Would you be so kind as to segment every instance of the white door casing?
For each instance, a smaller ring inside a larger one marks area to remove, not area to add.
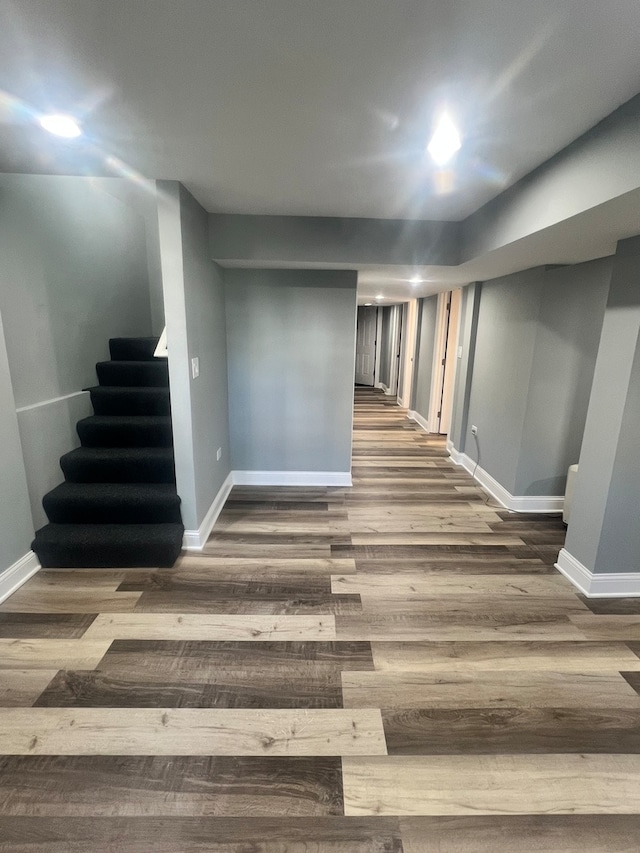
[[[375,377],[377,331],[377,307],[371,307],[359,306],[357,312],[355,383],[363,385],[373,386]]]

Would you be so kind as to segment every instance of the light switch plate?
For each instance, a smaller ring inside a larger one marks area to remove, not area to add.
[[[199,357],[195,357],[191,359],[191,370],[193,380],[199,376]]]
[[[221,448],[218,448],[217,453],[217,461],[220,461],[222,454],[222,452]]]

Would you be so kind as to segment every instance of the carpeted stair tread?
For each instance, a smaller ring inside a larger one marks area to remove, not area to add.
[[[174,523],[161,524],[134,524],[124,525],[114,524],[50,524],[37,531],[32,547],[44,567],[94,568],[147,567],[168,567],[173,565],[181,551],[184,529],[182,524]]]
[[[166,359],[157,359],[153,361],[133,361],[115,360],[96,363],[96,368],[99,384],[103,386],[136,387],[167,387],[169,383],[168,372],[168,364]]]
[[[68,482],[85,483],[175,483],[173,448],[163,447],[121,448],[104,448],[80,447],[62,456],[59,463]]]
[[[132,416],[124,415],[102,416],[98,415],[85,418],[77,422],[77,430],[81,443],[85,447],[172,447],[172,428],[170,416],[156,415],[146,416],[142,415]]]
[[[146,387],[96,386],[87,389],[90,393],[95,415],[170,415],[170,396],[168,387]]]
[[[93,483],[78,483],[64,482],[43,497],[43,506],[50,522],[61,524],[132,524],[181,523],[180,500],[173,484]]]
[[[151,361],[155,359],[154,352],[157,346],[159,337],[136,337],[134,338],[112,338],[109,342],[109,348],[111,359],[115,360],[132,361]]]

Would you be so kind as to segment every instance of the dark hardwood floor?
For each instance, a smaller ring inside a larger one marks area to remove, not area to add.
[[[24,853],[100,852],[331,853],[507,853],[515,850],[617,853],[640,850],[640,607],[637,600],[587,600],[552,567],[565,535],[558,516],[512,515],[492,503],[466,472],[450,463],[443,438],[425,434],[392,399],[375,390],[356,389],[352,488],[234,488],[203,553],[185,552],[172,570],[43,570],[0,606],[0,850]]]

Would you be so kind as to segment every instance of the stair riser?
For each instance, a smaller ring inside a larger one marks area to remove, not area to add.
[[[134,462],[127,460],[121,461],[117,459],[69,461],[63,457],[60,462],[62,470],[67,481],[77,483],[175,483],[175,475],[173,462],[168,460],[145,459]]]
[[[164,394],[138,394],[134,392],[128,393],[103,395],[98,391],[92,389],[91,394],[92,404],[96,415],[170,415],[170,401],[168,393]]]
[[[109,340],[109,348],[112,361],[113,360],[133,361],[154,360],[154,353],[158,342],[158,338],[117,338]]]
[[[128,506],[124,503],[116,505],[93,504],[89,501],[79,503],[74,501],[48,500],[46,495],[42,502],[48,518],[51,523],[68,524],[142,524],[165,523],[181,523],[181,517],[179,501],[158,503],[147,502],[143,505]]]
[[[104,549],[67,544],[59,545],[36,546],[36,552],[42,568],[114,568],[151,567],[168,568],[173,566],[181,551],[181,546],[177,544],[171,549],[166,546],[148,544],[144,547],[113,544],[105,557]]]
[[[82,446],[91,447],[172,447],[172,436],[171,425],[142,427],[89,425],[80,423],[76,427]]]
[[[160,362],[150,362],[139,364],[130,364],[118,361],[106,363],[100,363],[95,366],[100,386],[137,387],[168,387],[169,382],[168,375],[168,367],[166,361]]]

